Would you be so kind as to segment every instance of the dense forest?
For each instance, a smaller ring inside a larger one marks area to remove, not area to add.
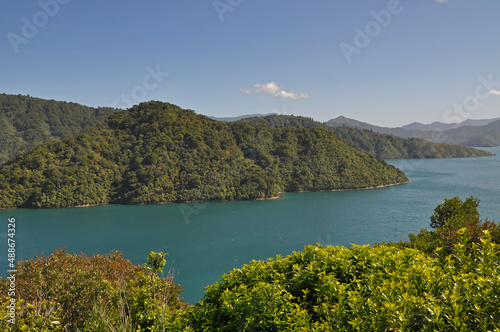
[[[42,99],[19,95],[0,94],[0,165],[20,151],[25,150],[37,145],[75,135],[84,128],[96,124],[118,110],[111,108],[93,108],[73,103]]]
[[[166,262],[166,253],[151,252],[144,266],[133,265],[118,252],[93,256],[71,254],[62,248],[49,255],[18,262],[16,280],[17,291],[14,305],[7,296],[0,301],[0,329],[15,331],[319,331],[500,331],[500,228],[496,223],[479,220],[478,199],[470,197],[463,201],[456,196],[437,206],[430,219],[433,230],[410,235],[410,241],[397,244],[343,247],[310,245],[285,257],[279,256],[265,260],[253,261],[224,275],[215,284],[207,286],[201,302],[189,305],[182,300],[182,290],[171,277],[161,274]],[[6,295],[11,281],[0,277],[0,291]],[[15,307],[16,325],[9,324],[11,306]]]
[[[312,120],[314,119],[299,116],[287,115],[269,115],[271,116],[247,118],[239,121],[256,125],[267,125],[277,127],[305,127],[322,128],[334,133],[336,136],[350,145],[358,148],[379,159],[433,158],[466,157],[491,156],[489,152],[464,146],[444,143],[434,143],[430,141],[418,138],[404,138],[388,134],[377,133],[370,130],[366,130],[345,126],[334,127]]]
[[[148,102],[109,116],[106,120],[63,140],[42,145],[21,153],[0,166],[0,208],[14,207],[43,208],[113,203],[146,203],[221,200],[263,199],[273,197],[281,192],[363,188],[408,182],[403,172],[356,149],[337,139],[335,135],[321,128],[305,128],[254,126],[249,124],[218,122],[168,103]]]

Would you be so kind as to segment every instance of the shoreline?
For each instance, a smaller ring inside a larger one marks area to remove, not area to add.
[[[407,181],[405,182],[384,185],[383,185],[368,187],[359,188],[347,189],[340,189],[320,190],[308,191],[304,191],[288,192],[291,193],[298,193],[319,192],[335,192],[356,191],[378,189],[385,188],[395,186],[407,184],[411,182],[412,181]]]
[[[339,189],[327,190],[330,191],[334,192],[343,191],[351,191],[364,190],[377,189],[384,188],[401,185],[410,183],[410,181],[406,181],[406,182],[397,183],[384,185],[368,187],[363,188],[349,189]]]
[[[217,202],[228,202],[251,201],[262,201],[275,200],[283,198],[283,194],[290,193],[297,193],[320,192],[333,192],[352,191],[365,190],[378,189],[401,185],[410,183],[410,180],[405,182],[398,183],[376,186],[359,188],[347,189],[341,189],[319,190],[307,191],[285,192],[280,192],[275,196],[267,198],[260,198],[241,200],[195,200],[191,201],[171,202],[159,202],[137,203],[114,203],[92,204],[84,204],[73,206],[62,207],[40,208],[20,208],[16,207],[8,208],[0,208],[0,210],[14,210],[19,209],[42,210],[58,209],[75,208],[83,208],[100,206],[113,205],[122,205],[126,206],[141,205],[156,205],[179,204],[189,204]]]

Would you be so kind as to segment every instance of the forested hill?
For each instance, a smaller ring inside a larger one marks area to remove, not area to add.
[[[74,103],[40,99],[27,96],[17,95],[0,94],[0,165],[21,150],[25,150],[39,144],[68,137],[76,134],[86,127],[96,124],[118,110],[111,108],[93,108]]]
[[[373,156],[379,159],[433,158],[466,157],[491,156],[492,154],[486,151],[464,146],[444,143],[436,143],[418,138],[404,138],[388,134],[377,133],[370,130],[366,130],[345,126],[333,127],[306,117],[287,115],[269,115],[271,116],[248,118],[239,121],[239,122],[257,125],[266,125],[276,127],[305,127],[322,128],[335,134],[336,136],[350,145],[360,149]]]
[[[331,132],[318,128],[277,128],[239,123],[218,122],[168,103],[148,102],[112,115],[105,121],[85,129],[77,135],[59,141],[46,144],[21,153],[0,166],[0,207],[61,207],[94,204],[117,203],[141,203],[255,199],[270,198],[281,192],[363,188],[407,182],[407,178],[403,172],[356,149],[337,139]]]

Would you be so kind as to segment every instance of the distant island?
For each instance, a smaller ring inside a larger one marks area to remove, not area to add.
[[[150,101],[119,112],[71,137],[41,145],[20,153],[0,166],[0,208],[50,208],[100,204],[146,204],[170,202],[209,201],[264,199],[275,197],[281,192],[360,189],[404,183],[409,180],[403,172],[339,140],[333,133],[321,128],[305,128],[258,126],[245,123],[217,121],[171,104]]]

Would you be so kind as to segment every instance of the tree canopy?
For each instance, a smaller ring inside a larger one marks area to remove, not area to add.
[[[481,240],[481,236],[488,231],[494,243],[500,244],[500,227],[495,223],[487,219],[483,221],[480,217],[478,210],[480,200],[472,195],[464,200],[457,196],[449,199],[445,198],[444,202],[438,205],[430,218],[432,231],[422,228],[418,234],[413,233],[409,234],[409,241],[401,241],[397,244],[391,243],[393,245],[403,248],[413,248],[433,256],[438,249],[444,254],[449,255],[455,252],[456,246],[460,239],[459,231],[463,229],[466,233],[469,244],[474,243],[479,244]]]
[[[435,209],[433,214],[430,218],[431,222],[430,226],[433,228],[439,228],[444,226],[446,222],[448,222],[454,219],[456,223],[461,218],[462,225],[460,226],[464,226],[463,222],[467,220],[478,218],[479,216],[478,208],[480,201],[479,199],[472,196],[463,201],[457,196],[450,199],[445,198],[444,203],[438,205]]]
[[[17,95],[0,94],[0,164],[8,160],[20,151],[28,149],[40,144],[62,139],[76,134],[84,128],[91,126],[101,121],[119,110],[112,108],[92,108],[75,103],[41,99],[27,96]]]

